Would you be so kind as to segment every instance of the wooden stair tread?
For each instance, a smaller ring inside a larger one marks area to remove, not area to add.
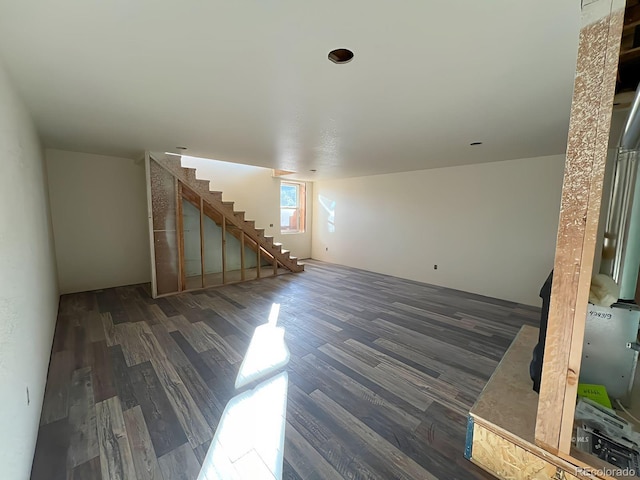
[[[278,264],[292,272],[304,271],[304,266],[297,264],[297,258],[290,256],[290,250],[282,250],[282,243],[274,241],[273,237],[264,235],[266,229],[256,228],[254,220],[246,220],[244,211],[233,211],[234,201],[222,201],[223,191],[210,191],[210,181],[196,178],[197,169],[188,167],[182,167],[180,159],[164,159],[158,160],[154,158],[153,160],[204,200],[216,213],[227,219],[227,224],[230,230],[241,231],[254,241],[264,256],[278,262]]]

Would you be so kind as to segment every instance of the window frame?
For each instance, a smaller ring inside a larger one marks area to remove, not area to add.
[[[281,180],[280,185],[280,234],[300,234],[305,233],[306,229],[306,183],[302,182],[287,180]],[[282,186],[293,186],[296,188],[297,196],[297,205],[294,207],[290,207],[282,206]],[[298,229],[283,229],[282,220],[282,214],[283,210],[296,212]]]

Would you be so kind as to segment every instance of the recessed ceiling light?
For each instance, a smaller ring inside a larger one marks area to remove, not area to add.
[[[354,58],[354,54],[351,50],[340,48],[342,49],[338,49],[331,51],[328,55],[328,59],[334,63],[338,64],[342,64],[350,62]]]
[[[314,172],[314,173],[318,171],[315,169],[311,169],[310,172]]]
[[[176,149],[181,150],[187,150],[187,147],[182,146],[178,146],[177,148],[176,146]]]
[[[469,144],[471,145],[469,146],[474,146],[481,145],[484,143],[482,142],[473,142]]]

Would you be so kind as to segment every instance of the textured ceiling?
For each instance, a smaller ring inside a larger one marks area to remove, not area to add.
[[[145,149],[164,151],[185,145],[191,155],[308,173],[311,168],[319,171],[310,178],[344,177],[557,154],[565,151],[578,36],[580,4],[578,0],[426,2],[422,0],[392,1],[250,1],[66,0],[60,1],[0,0],[0,56],[34,117],[46,147],[116,155],[137,155]],[[328,51],[342,46],[353,50],[356,58],[343,66],[327,61]],[[483,146],[469,147],[472,141],[483,141]]]

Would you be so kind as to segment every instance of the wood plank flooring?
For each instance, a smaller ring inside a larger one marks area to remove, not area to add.
[[[355,269],[311,261],[302,274],[281,276],[153,300],[143,284],[62,296],[32,473],[33,480],[153,479],[158,480],[196,480],[228,401],[256,385],[236,390],[233,385],[255,328],[266,323],[273,303],[281,304],[277,326],[284,328],[290,359],[286,367],[288,385],[282,479],[493,479],[463,458],[467,413],[522,324],[538,324],[539,309]],[[254,471],[247,455],[236,463],[236,471]],[[249,428],[239,435],[255,435]]]

